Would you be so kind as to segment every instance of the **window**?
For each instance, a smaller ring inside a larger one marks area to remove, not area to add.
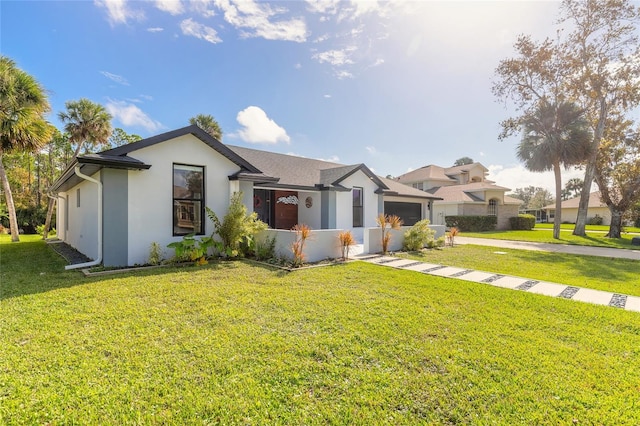
[[[489,201],[488,210],[488,215],[491,216],[497,216],[497,209],[498,203],[496,199],[492,199]]]
[[[204,167],[177,164],[173,164],[173,235],[185,235],[193,233],[200,235],[204,234]]]
[[[76,192],[76,199],[77,197],[76,201],[77,201],[76,203],[78,209],[81,206],[80,201],[80,188],[78,188]]]
[[[363,227],[363,189],[359,187],[354,187],[352,191],[353,201],[353,227]]]

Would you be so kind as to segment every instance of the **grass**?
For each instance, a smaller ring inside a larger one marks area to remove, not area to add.
[[[462,232],[459,236],[469,237],[498,239],[503,240],[536,242],[545,243],[578,245],[616,248],[625,249],[638,249],[638,246],[631,246],[631,239],[638,236],[631,234],[625,234],[619,239],[606,238],[604,233],[596,232],[587,232],[585,237],[572,235],[570,232],[560,232],[560,239],[554,239],[552,229],[546,230],[545,229],[528,231],[522,230],[502,230],[479,232]]]
[[[62,272],[63,263],[44,243],[27,239],[19,244],[0,243],[0,424],[550,424],[631,424],[640,423],[637,401],[640,376],[640,317],[637,313],[381,267],[359,262],[287,273],[237,262],[214,263],[205,267],[154,270],[107,278],[84,278],[77,272]]]
[[[640,262],[628,259],[614,259],[535,251],[518,250],[466,244],[444,249],[409,253],[406,257],[429,263],[440,264],[522,277],[630,295],[640,296]]]
[[[609,225],[586,225],[585,227],[586,231],[592,231],[605,232],[605,233],[609,231]],[[541,229],[553,229],[553,223],[536,223],[535,228],[536,230]],[[636,227],[628,226],[623,227],[624,232],[636,233],[640,233],[640,228]],[[561,230],[566,231],[573,231],[575,227],[575,224],[561,224]]]

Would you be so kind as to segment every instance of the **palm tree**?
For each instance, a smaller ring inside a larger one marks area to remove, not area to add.
[[[77,157],[84,145],[87,144],[92,148],[98,145],[106,145],[112,132],[111,121],[112,117],[102,105],[93,102],[85,98],[75,101],[69,101],[64,104],[68,112],[60,112],[58,115],[59,119],[65,124],[64,129],[69,135],[69,142],[77,144],[73,158]]]
[[[213,137],[219,141],[222,141],[223,132],[218,123],[213,116],[203,114],[199,114],[189,119],[190,125],[196,125]]]
[[[19,242],[19,233],[14,202],[11,190],[2,161],[3,153],[14,151],[24,151],[33,152],[41,148],[51,137],[53,127],[45,120],[44,116],[50,109],[45,90],[34,78],[17,67],[14,61],[4,56],[0,56],[0,174],[9,216],[12,242]]]
[[[591,152],[592,134],[588,123],[584,115],[584,111],[571,102],[561,102],[557,104],[552,104],[542,101],[534,111],[525,117],[522,123],[524,132],[522,140],[517,148],[517,157],[524,162],[527,169],[534,172],[553,170],[555,178],[555,213],[553,237],[558,240],[560,233],[562,192],[561,173],[560,166],[568,167],[579,163],[587,159]]]

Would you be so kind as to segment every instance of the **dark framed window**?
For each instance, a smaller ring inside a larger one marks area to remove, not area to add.
[[[81,205],[80,200],[80,188],[77,188],[76,193],[76,206],[78,209]]]
[[[177,236],[182,235],[186,235],[194,233],[198,235],[204,234],[204,207],[205,203],[204,196],[204,166],[198,166],[179,164],[173,164],[173,235]]]
[[[353,187],[352,191],[353,201],[353,227],[363,227],[363,189],[360,187]]]
[[[488,210],[488,215],[491,216],[497,216],[498,202],[496,199],[492,199],[489,201]]]

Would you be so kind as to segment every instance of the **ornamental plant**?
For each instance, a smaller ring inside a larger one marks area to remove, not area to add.
[[[338,236],[341,249],[342,259],[346,261],[348,260],[349,252],[350,247],[356,244],[356,242],[351,231],[344,231],[340,232]]]
[[[392,229],[397,230],[402,226],[402,220],[396,215],[385,215],[384,213],[380,213],[376,219],[377,224],[381,227],[381,237],[382,253],[387,254],[388,250],[388,246],[391,239],[391,235],[389,231]]]
[[[296,233],[296,238],[292,244],[291,249],[293,253],[293,266],[296,267],[302,266],[304,263],[304,245],[306,241],[311,235],[311,229],[308,225],[302,224],[297,224],[291,229]]]
[[[404,233],[403,249],[410,251],[417,251],[429,245],[429,243],[434,241],[435,231],[429,228],[430,221],[428,219],[424,219],[415,223],[411,228]]]
[[[227,213],[221,221],[213,210],[207,207],[206,208],[207,215],[214,225],[214,232],[211,237],[217,234],[221,241],[214,240],[214,245],[216,249],[222,256],[231,258],[246,255],[250,252],[253,252],[255,247],[255,235],[260,232],[268,228],[267,224],[259,220],[255,212],[248,214],[246,206],[242,202],[243,192],[234,192],[231,198],[229,208]]]

